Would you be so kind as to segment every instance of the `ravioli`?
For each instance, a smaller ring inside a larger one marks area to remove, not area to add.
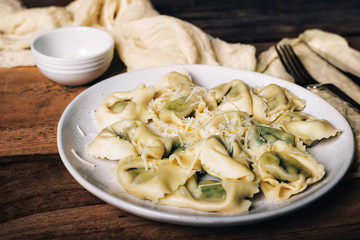
[[[200,132],[201,136],[205,137],[209,135],[214,135],[220,132],[223,132],[229,135],[235,134],[240,135],[245,129],[244,127],[252,124],[252,120],[250,116],[246,113],[241,111],[229,111],[227,112],[223,112],[215,113],[205,125]]]
[[[297,97],[289,91],[275,84],[271,84],[264,87],[255,87],[251,93],[253,105],[252,104],[254,118],[259,122],[265,124],[269,124],[276,120],[278,116],[286,111],[298,110],[299,111],[304,109],[305,105],[305,101]]]
[[[133,90],[126,92],[116,92],[110,95],[103,100],[98,110],[93,114],[98,123],[100,128],[103,128],[111,124],[121,120],[139,120],[143,122],[147,122],[149,118],[147,113],[148,111],[147,107],[149,102],[153,97],[154,93],[154,87],[146,87],[145,84],[139,84],[138,87]]]
[[[187,117],[195,110],[196,106],[195,104],[197,99],[196,97],[186,96],[184,96],[165,103],[164,107],[160,110],[159,115],[159,119],[165,122],[166,123],[172,123],[176,125],[182,125],[183,123],[181,119]]]
[[[267,149],[261,156],[257,158],[254,164],[255,165],[254,170],[260,178],[260,187],[266,198],[271,201],[276,202],[287,200],[293,195],[302,191],[309,185],[318,181],[325,175],[324,166],[316,162],[313,156],[306,152],[301,151],[287,143],[282,141],[277,141]]]
[[[245,141],[246,143],[245,147],[247,152],[250,156],[255,157],[262,153],[268,147],[275,142],[279,140],[288,143],[293,146],[295,146],[295,137],[291,134],[276,128],[269,127],[257,125],[247,127],[247,132]]]
[[[194,125],[199,124],[209,118],[211,114],[209,110],[214,108],[216,104],[215,100],[207,90],[199,86],[195,86],[192,82],[191,76],[182,70],[178,72],[171,72],[161,79],[155,86],[156,92],[153,99],[149,104],[149,111],[152,122],[162,131],[175,134],[193,135]]]
[[[247,198],[251,198],[259,191],[257,183],[240,180],[228,181],[224,182],[210,181],[210,180],[198,182],[195,175],[189,179],[186,184],[181,186],[178,190],[171,194],[167,195],[158,202],[161,204],[171,205],[181,207],[191,208],[204,211],[215,211],[233,214],[246,213],[251,205],[251,201]]]
[[[236,155],[232,156],[234,152],[229,153],[222,142],[217,137],[211,137],[205,142],[201,148],[200,159],[202,166],[205,171],[211,175],[225,180],[228,179],[234,179],[239,180],[244,179],[250,181],[254,181],[255,177],[252,171],[248,167],[246,163],[245,156],[237,152],[237,157]]]
[[[243,81],[239,80],[232,80],[231,82],[222,84],[212,89],[215,93],[216,99],[218,102],[218,110],[223,111],[240,111],[245,112],[251,115],[253,111],[252,108],[252,100],[249,88]]]
[[[306,145],[310,146],[325,138],[333,137],[339,134],[340,130],[336,129],[326,120],[322,119],[318,119],[308,114],[300,112],[287,112],[282,115],[275,121],[275,125],[277,125],[282,129],[293,134],[294,135],[299,137]]]
[[[191,146],[190,148],[187,144],[175,144],[176,148],[174,151],[169,154],[169,160],[175,162],[180,166],[185,169],[188,169],[200,171],[202,168],[199,157],[197,153],[199,152],[199,146],[195,146],[195,147]]]
[[[139,85],[134,90],[126,92],[116,92],[105,98],[95,115],[102,129],[93,141],[88,144],[87,151],[92,157],[118,161],[116,172],[120,185],[124,190],[138,198],[150,200],[155,203],[195,209],[203,211],[219,211],[229,214],[238,214],[248,211],[251,206],[251,198],[261,190],[267,200],[274,202],[286,201],[294,195],[302,192],[310,185],[321,180],[325,173],[324,166],[316,162],[315,158],[309,154],[306,148],[323,139],[334,137],[341,133],[326,120],[318,119],[301,111],[305,108],[305,102],[286,89],[274,84],[252,88],[240,80],[234,80],[210,89],[206,89],[193,83],[191,76],[185,69],[168,73],[152,86]]]
[[[194,172],[181,167],[175,163],[167,159],[157,160],[142,159],[141,157],[129,157],[131,158],[120,160],[117,169],[118,179],[122,187],[128,192],[141,199],[147,199],[156,202],[166,194],[168,194],[176,190],[179,186],[184,185],[188,178],[192,176]]]
[[[156,96],[154,97],[158,98],[164,95],[168,97],[181,95],[183,93],[187,94],[191,92],[192,87],[194,86],[192,82],[191,76],[185,71],[178,70],[180,71],[174,71],[167,74],[163,77],[154,85],[156,89]]]
[[[150,130],[143,122],[134,120],[124,120],[115,123],[104,129],[99,133],[93,142],[88,145],[88,153],[93,156],[113,160],[118,160],[130,156],[139,155],[150,158],[161,159],[167,151],[166,147],[169,145],[172,140],[160,137],[152,132]]]
[[[87,149],[87,153],[92,156],[98,158],[112,160],[117,160],[125,158],[132,156],[137,156],[138,154],[136,149],[128,140],[125,136],[115,132],[112,128],[105,128],[100,132],[92,142],[88,144]]]

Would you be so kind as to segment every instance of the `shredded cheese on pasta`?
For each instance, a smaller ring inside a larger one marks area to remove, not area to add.
[[[101,156],[106,155],[105,147],[110,152],[122,147],[130,143],[131,148],[124,159],[119,159],[117,174],[120,183],[125,190],[140,198],[149,199],[158,203],[209,211],[222,211],[236,213],[247,211],[251,203],[248,199],[256,193],[259,187],[267,198],[272,201],[283,201],[304,190],[308,185],[321,179],[324,174],[323,166],[317,163],[301,143],[310,141],[297,133],[298,129],[287,123],[295,121],[305,125],[317,120],[317,127],[323,123],[324,131],[316,141],[336,135],[340,132],[326,122],[310,117],[297,116],[295,109],[303,109],[305,102],[290,94],[286,94],[282,88],[272,86],[282,97],[256,95],[263,90],[267,90],[267,86],[247,89],[240,80],[233,80],[228,85],[224,84],[209,90],[195,85],[188,74],[182,75],[178,72],[173,72],[166,75],[154,89],[158,89],[149,100],[139,107],[146,110],[147,122],[140,122],[142,118],[135,114],[128,117],[107,111],[108,114],[119,122],[127,122],[129,126],[143,126],[143,134],[138,128],[118,129],[116,135],[110,126],[104,129],[114,134],[99,134],[90,146],[93,154]],[[208,181],[200,185],[196,174],[206,174],[215,176],[219,181]],[[71,153],[81,161],[91,166],[96,165],[81,159],[72,148]],[[250,101],[241,99],[240,94],[251,97]],[[239,109],[253,109],[251,114]],[[85,134],[78,125],[78,132]],[[207,208],[209,204],[216,207]],[[124,111],[130,111],[125,106]],[[283,119],[277,124],[277,119]],[[136,171],[139,167],[144,170]],[[229,201],[228,197],[235,197]],[[243,108],[245,103],[249,105]],[[116,137],[121,135],[123,139]]]

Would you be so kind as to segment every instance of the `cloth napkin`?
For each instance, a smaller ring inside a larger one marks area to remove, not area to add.
[[[173,17],[159,14],[152,6],[149,0],[77,0],[64,7],[50,7],[25,9],[17,1],[1,0],[0,9],[3,9],[0,15],[0,67],[11,67],[25,65],[34,65],[29,48],[32,40],[41,33],[58,27],[73,26],[90,26],[103,28],[114,36],[116,49],[120,57],[126,66],[128,71],[143,68],[155,66],[177,64],[206,64],[219,65],[250,70],[255,70],[256,65],[255,46],[238,43],[228,43],[220,39],[210,36],[194,25]]]
[[[154,66],[177,64],[205,64],[220,65],[242,69],[256,71],[294,82],[293,78],[288,74],[282,65],[273,46],[259,55],[257,60],[255,46],[239,43],[228,43],[222,40],[211,36],[192,24],[173,17],[159,14],[152,6],[150,0],[76,0],[64,7],[48,7],[25,9],[18,0],[0,0],[0,67],[30,66],[35,65],[29,48],[33,39],[40,34],[54,28],[70,26],[90,26],[103,28],[114,36],[117,52],[129,71]],[[350,47],[345,39],[338,35],[317,29],[311,29],[302,33],[296,38],[290,39],[286,38],[281,40],[280,43],[290,43],[299,57],[311,74],[321,83],[334,83],[356,101],[360,102],[360,88],[351,80],[332,66],[333,65],[345,71],[360,77],[360,52]],[[344,109],[342,100],[334,99],[330,102],[346,117],[352,128],[356,139],[356,152],[353,165],[347,176],[350,178],[355,177],[360,177],[360,131],[359,127],[360,114],[354,109]],[[326,93],[318,93],[328,100]]]

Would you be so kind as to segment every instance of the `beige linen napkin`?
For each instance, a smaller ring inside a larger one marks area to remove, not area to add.
[[[34,65],[29,48],[32,40],[41,33],[58,27],[73,26],[91,26],[103,28],[114,36],[117,50],[128,70],[164,65],[179,64],[205,64],[220,65],[249,70],[255,70],[256,65],[255,46],[238,43],[231,44],[208,35],[200,29],[189,23],[176,18],[159,14],[152,6],[149,0],[77,0],[64,7],[50,7],[26,9],[21,6],[18,1],[0,0],[0,6],[5,9],[0,16],[0,67],[9,67]]]
[[[345,71],[353,73],[355,75],[360,76],[360,53],[354,49],[350,48],[345,39],[338,35],[317,29],[310,29],[299,35],[299,38],[289,39],[282,39],[279,43],[288,43],[292,45],[296,53],[312,76],[321,83],[332,83],[340,88],[356,101],[360,103],[360,87],[350,79],[335,68],[331,64]],[[344,107],[344,103],[336,97],[331,97],[327,91],[319,91],[318,94],[331,103],[337,110],[343,114],[349,123],[353,131],[355,139],[355,155],[353,165],[346,177],[360,177],[360,112],[353,108]],[[260,54],[257,63],[257,71],[290,81],[295,81],[286,71],[278,57],[274,45],[266,51]],[[331,62],[330,65],[327,61]]]

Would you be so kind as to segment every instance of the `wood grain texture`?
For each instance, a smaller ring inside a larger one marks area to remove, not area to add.
[[[57,124],[63,112],[69,103],[79,94],[90,85],[78,87],[66,87],[50,81],[35,67],[20,67],[10,69],[0,68],[0,101],[2,114],[0,118],[0,152],[0,156],[7,156],[31,154],[50,154],[57,153],[56,136],[57,128]],[[107,72],[91,83],[91,85],[101,80],[125,71],[125,67],[116,56]],[[16,145],[16,151],[13,150]]]
[[[254,43],[275,42],[279,41],[282,37],[296,37],[306,29],[314,28],[318,28],[339,34],[345,37],[359,36],[360,30],[359,18],[360,14],[360,2],[352,0],[338,1],[331,0],[327,1],[319,0],[298,0],[294,1],[278,0],[264,0],[260,1],[232,0],[217,1],[197,0],[176,1],[154,0],[152,2],[155,8],[162,14],[178,17],[183,20],[191,22],[209,34],[220,38],[230,42]],[[360,49],[359,40],[354,47]],[[256,49],[260,52],[265,49]]]
[[[75,88],[65,87],[48,80],[39,72],[37,68],[25,67],[24,68],[6,69],[0,69],[0,83],[1,105],[2,116],[0,119],[0,133],[2,137],[0,139],[0,156],[7,156],[39,153],[44,154],[57,152],[56,143],[56,133],[57,123],[63,111],[73,98],[81,92],[84,88]],[[16,146],[17,151],[14,151],[14,146]]]
[[[358,237],[360,222],[360,204],[353,204],[360,202],[360,181],[356,180],[343,181],[331,192],[313,204],[301,210],[288,215],[261,223],[242,227],[200,228],[180,226],[157,222],[138,217],[104,203],[85,190],[70,176],[60,160],[59,155],[47,155],[6,157],[0,158],[1,169],[0,178],[3,183],[0,187],[0,191],[4,197],[0,199],[1,210],[0,215],[0,233],[3,239],[22,238],[73,239],[74,235],[92,239],[121,237],[121,239],[181,239],[188,238],[199,239],[205,236],[209,239],[239,239],[243,238],[260,239],[296,239],[300,234],[302,239],[354,239]]]
[[[45,78],[36,67],[23,67],[0,70],[0,239],[205,239],[360,239],[360,179],[342,180],[335,189],[317,201],[301,210],[268,221],[241,227],[213,228],[187,227],[152,221],[133,215],[109,205],[90,193],[77,183],[64,166],[58,154],[56,142],[57,124],[64,109],[78,94],[97,82],[126,70],[119,57],[115,57],[109,70],[96,81],[86,86],[78,87],[65,87],[52,82]],[[340,1],[300,0],[289,1],[281,0],[260,0],[256,1],[234,0],[185,0],[181,1],[153,0],[153,5],[160,13],[170,15],[191,22],[209,34],[230,42],[240,42],[255,45],[258,54],[265,50],[284,37],[295,37],[305,30],[311,28],[318,28],[339,34],[346,38],[353,48],[360,50],[360,2],[351,0]],[[31,7],[55,5],[61,6],[68,3],[72,0],[23,0],[24,6]]]

